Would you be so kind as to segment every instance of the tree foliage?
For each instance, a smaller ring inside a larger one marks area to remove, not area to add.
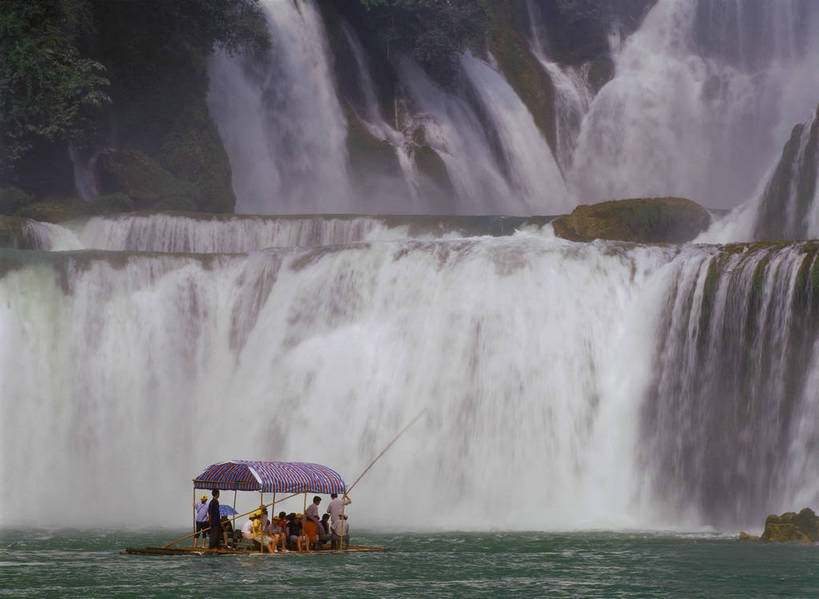
[[[96,110],[108,101],[105,68],[100,62],[80,55],[75,43],[77,33],[86,22],[81,2],[59,1],[1,0],[0,5],[0,84],[0,176],[5,176],[39,139],[51,142],[79,142],[88,132]]]
[[[489,26],[488,5],[486,0],[360,0],[371,22],[371,26],[377,30],[382,43],[386,48],[387,53],[402,52],[408,54],[438,83],[447,86],[453,82],[457,74],[459,57],[462,52],[469,49],[477,51],[483,46]]]
[[[132,135],[147,145],[153,137],[154,146],[192,98],[203,99],[207,83],[206,60],[216,46],[231,52],[262,49],[269,45],[266,25],[256,0],[145,0],[135,1],[87,0],[0,0],[0,181],[29,181],[32,163],[52,160],[70,145],[80,149],[115,133],[120,142]]]

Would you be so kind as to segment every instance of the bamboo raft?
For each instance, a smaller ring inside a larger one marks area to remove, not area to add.
[[[155,546],[148,546],[140,548],[127,548],[121,551],[121,555],[159,555],[166,556],[170,555],[213,556],[244,556],[253,555],[262,556],[301,555],[307,554],[306,552],[300,553],[296,551],[269,553],[262,553],[258,550],[240,549],[218,549],[212,550],[189,546],[177,547]],[[355,553],[388,551],[388,548],[359,545],[349,545],[342,550],[334,549],[320,549],[312,550],[309,554],[332,554],[353,552]]]
[[[344,499],[341,505],[341,535],[346,530],[344,508],[350,501],[347,494],[398,439],[407,430],[422,416],[425,410],[421,410],[384,448],[349,487],[338,473],[322,464],[309,463],[233,460],[212,464],[193,480],[193,504],[196,508],[196,489],[213,489],[215,497],[217,490],[234,490],[231,530],[235,531],[236,518],[250,515],[255,509],[238,515],[235,509],[237,491],[259,492],[260,496],[260,510],[272,506],[304,493],[304,511],[306,512],[308,493],[342,494]],[[195,519],[192,533],[161,546],[149,546],[138,548],[126,548],[119,553],[125,555],[193,555],[198,556],[265,555],[262,551],[245,545],[237,547],[212,549],[190,546],[179,546],[180,542],[202,535],[204,545],[204,534],[209,528],[197,531]],[[289,550],[285,553],[342,553],[384,552],[388,548],[359,545],[347,545],[340,548],[317,548],[307,552]],[[264,492],[273,492],[273,501],[265,503]],[[285,497],[276,499],[276,493],[290,493]],[[280,555],[286,552],[282,552],[267,553],[267,555]]]

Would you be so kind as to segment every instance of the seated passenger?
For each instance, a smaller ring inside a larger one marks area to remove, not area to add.
[[[242,528],[242,537],[245,539],[253,539],[253,521],[255,518],[255,512],[249,514],[248,519],[245,523]]]
[[[253,527],[256,520],[257,519],[256,512],[252,512],[249,516],[249,519],[245,523],[242,528],[242,537],[252,542],[253,549],[259,549],[260,547],[254,539]]]
[[[309,542],[303,534],[302,523],[302,514],[294,514],[292,520],[289,521],[289,527],[288,536],[289,542],[295,544],[298,552],[304,551],[302,546],[306,545],[306,551],[310,551],[309,546]]]
[[[252,531],[254,540],[260,544],[262,554],[266,547],[270,553],[277,552],[272,537],[264,532],[263,526],[262,511],[257,511],[253,520]]]
[[[311,520],[305,519],[303,523],[303,537],[306,541],[308,551],[311,544],[316,545],[318,541],[318,525]]]
[[[322,516],[321,523],[321,527],[319,530],[319,543],[322,544],[330,540],[330,534],[331,530],[330,521],[330,516],[327,512]]]
[[[274,546],[280,543],[282,552],[288,552],[286,545],[286,526],[287,524],[282,511],[281,517],[275,517],[270,524],[269,531],[274,540]]]
[[[232,524],[228,518],[226,514],[221,517],[221,525],[223,532],[223,538],[225,547],[229,549],[233,549],[233,542],[234,530]]]

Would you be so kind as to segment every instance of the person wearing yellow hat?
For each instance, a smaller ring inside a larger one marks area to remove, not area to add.
[[[260,544],[262,554],[266,547],[270,553],[277,552],[277,550],[274,544],[274,539],[269,535],[265,533],[264,528],[262,514],[262,510],[258,510],[254,513],[254,517],[252,520],[252,527],[253,539]]]
[[[195,525],[194,548],[196,548],[201,534],[202,542],[202,546],[204,549],[206,533],[204,529],[207,529],[209,524],[208,513],[207,495],[202,495],[200,503],[194,503],[195,517]]]

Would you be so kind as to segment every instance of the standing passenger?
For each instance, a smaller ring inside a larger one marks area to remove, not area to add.
[[[203,494],[199,504],[194,504],[195,514],[195,525],[194,548],[196,548],[201,535],[203,549],[205,546],[205,541],[206,535],[205,531],[208,527],[208,511],[207,496]]]
[[[343,496],[343,500],[339,499],[336,493],[332,493],[331,496],[331,501],[329,504],[326,512],[330,514],[333,527],[338,520],[339,520],[343,510],[343,506],[349,505],[351,502],[350,498],[345,493]]]
[[[209,548],[212,550],[221,548],[222,540],[221,518],[218,498],[220,494],[219,489],[212,489],[212,498],[209,504],[208,511],[210,532],[209,537]]]
[[[345,548],[349,547],[350,532],[347,514],[339,516],[339,519],[334,522],[332,526],[332,536],[331,547],[334,549],[341,547],[341,542]]]

